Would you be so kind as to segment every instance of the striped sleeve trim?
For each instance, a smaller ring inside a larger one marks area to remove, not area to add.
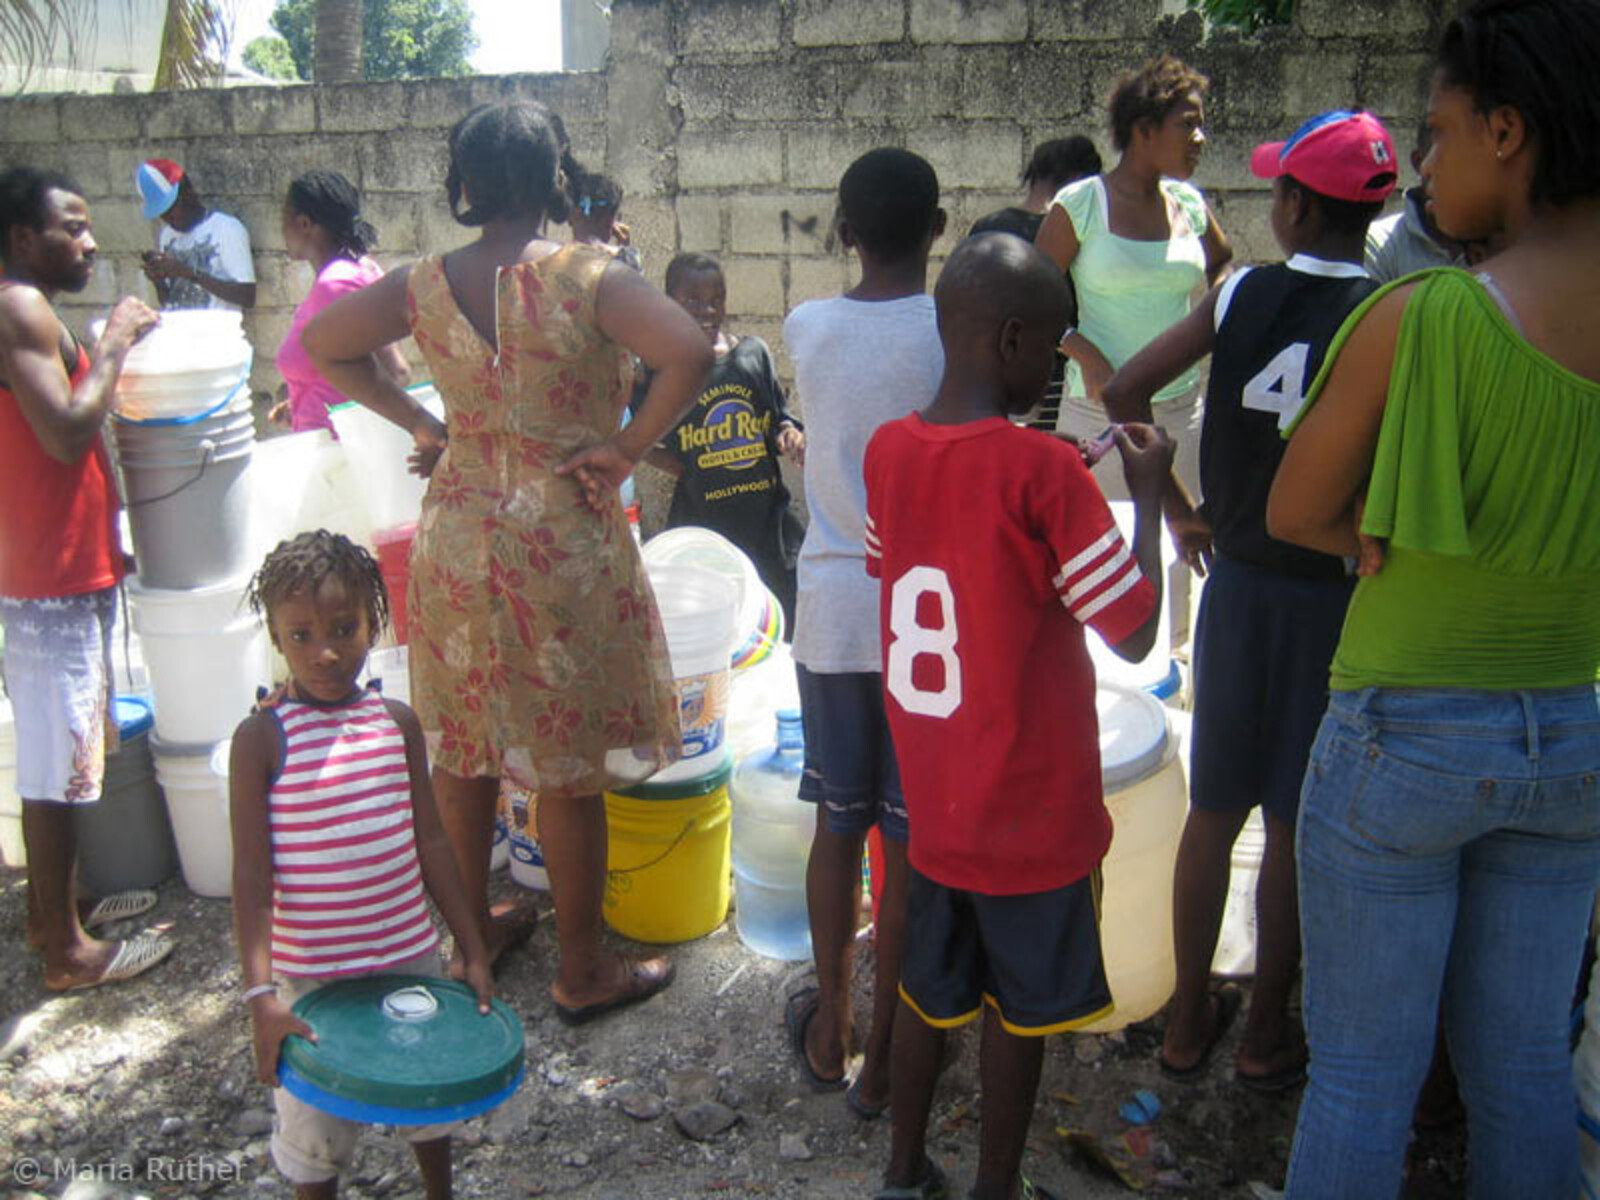
[[[867,555],[874,558],[882,558],[882,549],[880,540],[876,532],[875,523],[869,513],[865,519],[864,547]]]
[[[1064,564],[1053,582],[1063,604],[1080,623],[1087,623],[1099,613],[1135,588],[1143,578],[1136,561],[1118,529],[1113,527]]]

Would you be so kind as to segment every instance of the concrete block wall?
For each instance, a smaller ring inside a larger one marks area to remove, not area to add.
[[[849,287],[855,266],[830,238],[838,177],[851,160],[874,145],[902,145],[925,155],[940,173],[949,230],[935,247],[934,270],[976,217],[1012,201],[1031,146],[1049,137],[1088,132],[1111,161],[1103,105],[1116,76],[1158,52],[1171,49],[1210,75],[1209,151],[1196,177],[1243,260],[1276,255],[1267,224],[1268,192],[1245,168],[1250,148],[1330,106],[1365,104],[1389,120],[1404,153],[1422,109],[1429,50],[1451,0],[1301,0],[1294,25],[1250,37],[1206,30],[1197,13],[1176,14],[1161,0],[632,0],[615,0],[607,67],[600,72],[131,96],[34,97],[0,100],[0,163],[30,162],[69,171],[88,191],[103,263],[89,292],[62,301],[69,318],[79,325],[126,293],[150,295],[136,258],[155,236],[133,197],[132,173],[139,159],[160,154],[184,162],[215,205],[244,219],[255,243],[261,298],[247,325],[257,348],[256,387],[275,388],[271,359],[310,278],[304,266],[287,262],[279,230],[280,199],[293,175],[312,166],[337,167],[363,188],[386,265],[450,248],[472,236],[451,221],[443,201],[444,131],[474,103],[508,94],[535,97],[563,113],[580,158],[616,177],[627,191],[623,212],[655,282],[678,250],[711,251],[727,264],[732,326],[771,341],[787,375],[780,335],[782,315],[800,302]]]

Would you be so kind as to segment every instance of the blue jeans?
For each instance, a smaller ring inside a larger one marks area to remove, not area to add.
[[[1578,1147],[1567,1021],[1600,868],[1600,688],[1580,687],[1528,692],[1372,689],[1334,694],[1312,750],[1301,802],[1297,847],[1311,1079],[1300,1110],[1287,1187],[1289,1200],[1382,1200],[1398,1196],[1413,1109],[1430,1061],[1441,1004],[1450,1053],[1469,1115],[1469,1196],[1486,1200],[1562,1200],[1579,1195]]]

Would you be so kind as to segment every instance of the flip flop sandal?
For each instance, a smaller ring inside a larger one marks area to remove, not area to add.
[[[848,1082],[843,1074],[835,1078],[822,1077],[811,1063],[806,1048],[806,1032],[820,1005],[820,990],[815,987],[804,987],[790,996],[785,1004],[785,1025],[791,1049],[811,1090],[818,1093],[836,1091],[846,1088]]]
[[[640,962],[630,960],[628,964],[630,973],[628,990],[618,997],[582,1006],[567,1006],[552,1000],[558,1018],[569,1026],[579,1026],[619,1009],[645,1001],[665,989],[675,977],[675,964],[668,962],[665,970],[658,976],[645,973]]]
[[[1242,993],[1235,987],[1223,987],[1212,993],[1216,1001],[1216,1015],[1211,1035],[1199,1058],[1191,1066],[1179,1067],[1169,1064],[1164,1055],[1158,1055],[1158,1064],[1163,1075],[1170,1079],[1182,1081],[1196,1079],[1206,1070],[1216,1049],[1226,1035],[1238,1013],[1242,1003]]]
[[[140,916],[154,908],[159,900],[155,891],[139,889],[118,892],[100,899],[95,903],[81,923],[86,931],[106,925]]]
[[[923,1177],[915,1186],[888,1186],[881,1188],[873,1194],[873,1200],[945,1200],[947,1193],[945,1174],[930,1158],[926,1164],[926,1170]]]
[[[1298,1086],[1307,1079],[1306,1065],[1301,1063],[1266,1074],[1251,1074],[1235,1069],[1235,1080],[1245,1087],[1262,1094],[1269,1095],[1280,1093]]]
[[[852,1113],[858,1118],[864,1121],[873,1121],[881,1118],[890,1109],[887,1101],[880,1104],[870,1104],[861,1097],[860,1076],[851,1082],[845,1093],[845,1103]]]
[[[130,939],[119,941],[112,959],[98,977],[61,988],[50,988],[54,991],[76,991],[131,979],[143,973],[166,959],[174,948],[174,942],[160,934],[144,933]]]

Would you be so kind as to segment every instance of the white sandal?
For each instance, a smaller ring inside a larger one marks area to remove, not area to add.
[[[99,899],[81,923],[86,931],[106,925],[140,916],[154,908],[158,900],[157,893],[151,890],[140,889],[119,892]]]
[[[51,988],[55,991],[76,991],[127,980],[138,976],[166,959],[175,947],[173,941],[162,934],[147,932],[116,943],[117,948],[111,960],[98,977],[61,988]]]

